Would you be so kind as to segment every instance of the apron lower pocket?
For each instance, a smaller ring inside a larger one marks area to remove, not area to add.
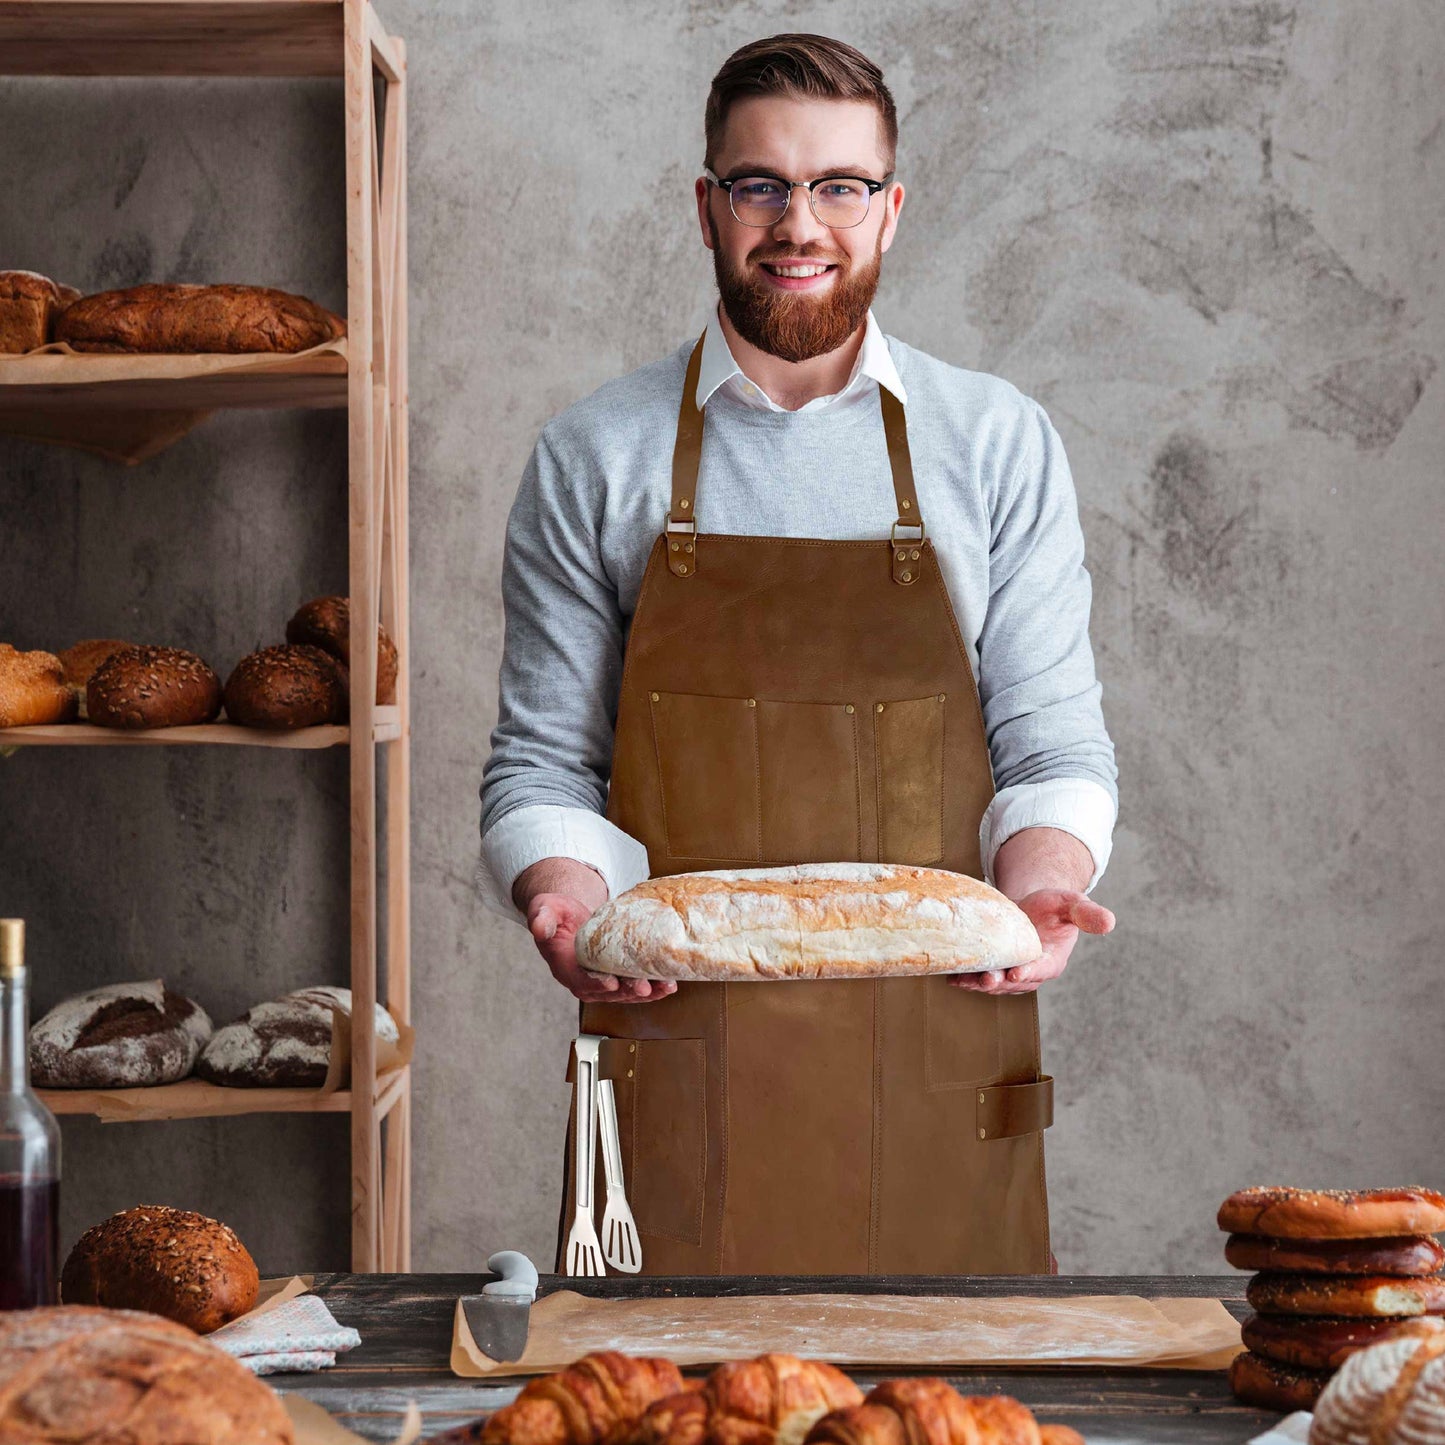
[[[651,692],[650,699],[667,850],[671,859],[750,865],[858,860],[861,855],[857,722],[859,707],[853,704]]]
[[[701,1245],[706,1177],[706,1156],[705,1041],[698,1039],[638,1040],[632,1078],[613,1076],[618,1102],[627,1194],[640,1234],[666,1237],[686,1244]]]
[[[880,861],[900,864],[927,865],[941,862],[943,850],[944,694],[875,703],[873,713],[876,742]]]

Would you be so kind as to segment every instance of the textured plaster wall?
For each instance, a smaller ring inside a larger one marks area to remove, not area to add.
[[[1007,376],[1049,408],[1072,457],[1095,586],[1094,638],[1124,798],[1114,862],[1099,892],[1121,923],[1043,991],[1045,1066],[1058,1077],[1058,1120],[1048,1139],[1055,1246],[1066,1272],[1220,1270],[1213,1206],[1248,1181],[1445,1183],[1435,1139],[1442,1102],[1436,862],[1442,846],[1441,489],[1439,210],[1445,191],[1445,34],[1429,4],[982,0],[978,3],[484,6],[387,2],[386,20],[408,40],[411,67],[412,503],[416,1016],[419,1030],[415,1264],[464,1270],[504,1244],[550,1259],[566,1097],[561,1075],[574,1014],[523,936],[475,901],[476,789],[495,713],[501,531],[523,462],[544,420],[609,377],[661,355],[704,324],[712,273],[691,212],[707,81],[736,44],[782,29],[822,30],[856,43],[883,65],[899,103],[907,203],[875,307],[885,329],[944,358]],[[162,974],[224,1017],[289,985],[345,977],[345,758],[338,754],[46,749],[0,761],[0,904],[30,917],[40,1005],[93,981]],[[110,633],[195,647],[221,668],[279,631],[298,600],[345,584],[344,421],[332,414],[223,414],[139,469],[0,439],[0,637],[33,647]],[[91,290],[152,279],[264,281],[343,303],[340,89],[329,83],[3,82],[0,265],[32,266]],[[340,1120],[253,1119],[128,1127],[67,1123],[66,1238],[114,1207],[159,1197],[229,1217],[269,1270],[345,1263],[345,1126]]]

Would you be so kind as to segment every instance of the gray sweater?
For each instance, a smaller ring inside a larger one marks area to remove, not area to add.
[[[1000,378],[954,367],[890,337],[886,340],[903,386],[918,502],[975,669],[997,788],[1016,805],[1014,829],[1039,822],[1066,827],[1081,795],[1093,822],[1071,829],[1091,847],[1101,872],[1117,797],[1113,749],[1105,728],[1087,629],[1091,592],[1070,472],[1061,441],[1041,407]],[[603,812],[624,650],[648,554],[669,509],[672,445],[690,341],[669,356],[602,386],[546,424],[525,470],[508,522],[503,572],[505,626],[498,717],[481,789],[483,835],[516,810],[539,805]],[[695,515],[700,532],[885,539],[896,511],[875,384],[867,404],[797,413],[747,407],[725,386],[708,402]],[[484,888],[503,909],[512,877],[485,877]],[[526,863],[510,848],[511,876]]]

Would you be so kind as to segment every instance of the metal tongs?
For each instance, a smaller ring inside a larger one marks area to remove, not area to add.
[[[574,1216],[565,1255],[566,1271],[571,1276],[604,1276],[603,1260],[621,1272],[637,1273],[641,1266],[640,1237],[626,1197],[614,1083],[599,1078],[602,1036],[581,1034],[574,1041],[575,1066],[574,1123]],[[595,1146],[600,1130],[607,1195],[602,1224],[604,1246],[599,1241],[592,1213],[595,1172]]]

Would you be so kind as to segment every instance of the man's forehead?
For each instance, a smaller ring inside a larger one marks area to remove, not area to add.
[[[773,96],[748,97],[735,103],[728,116],[716,159],[730,170],[755,166],[768,170],[804,161],[815,172],[870,173],[880,167],[881,117],[876,106],[867,101]]]

